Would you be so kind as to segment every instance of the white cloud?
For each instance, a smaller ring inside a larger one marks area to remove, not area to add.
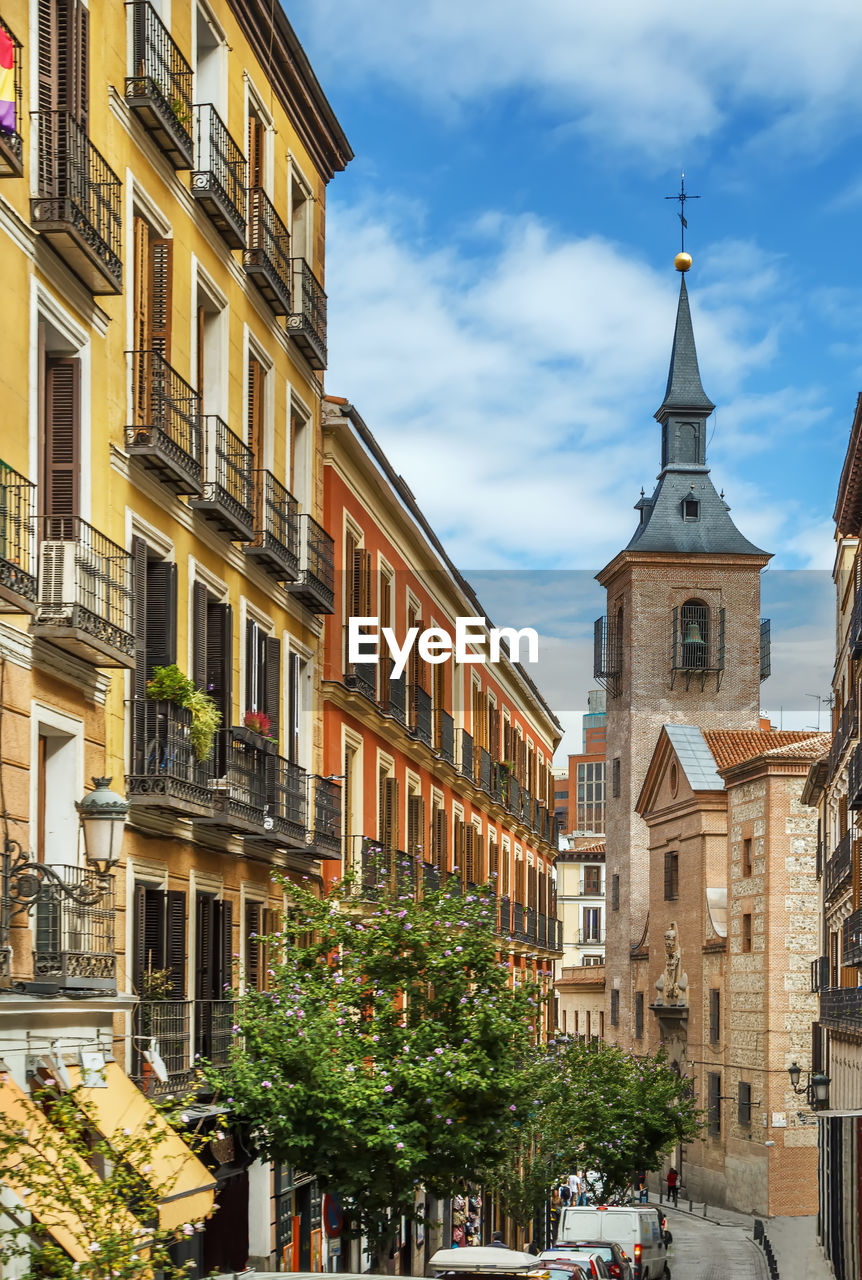
[[[531,216],[488,215],[444,251],[425,252],[421,209],[344,208],[334,202],[329,213],[330,364],[327,389],[353,400],[412,489],[456,561],[469,569],[538,565],[596,569],[630,539],[636,518],[632,508],[641,486],[651,489],[659,462],[659,429],[651,415],[663,396],[679,280],[671,270],[660,274],[621,247],[596,237],[565,237]],[[774,447],[780,431],[782,447],[822,424],[824,413],[816,392],[802,387],[753,397],[745,379],[772,360],[781,338],[782,266],[750,246],[718,247],[704,255],[704,285],[689,283],[705,387],[719,403],[715,483],[725,486],[743,532],[766,547],[777,547],[789,520],[794,535],[800,522],[781,493],[772,502],[757,473],[750,473],[752,438]],[[738,305],[747,288],[758,305]]]
[[[293,0],[289,13],[326,74],[393,83],[436,109],[453,111],[507,89],[534,93],[555,112],[595,139],[657,155],[674,155],[719,132],[730,114],[746,109],[748,126],[764,112],[770,151],[809,148],[858,127],[862,88],[862,14],[856,0],[768,0],[679,5],[676,0],[606,0],[601,4],[576,4],[569,0],[472,0],[378,1],[373,7],[355,0]]]

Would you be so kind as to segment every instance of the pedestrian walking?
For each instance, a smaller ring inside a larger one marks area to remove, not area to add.
[[[561,1202],[563,1208],[570,1206],[572,1201],[572,1191],[568,1181],[566,1181],[560,1185],[559,1191]]]
[[[671,1166],[666,1176],[668,1199],[673,1201],[674,1208],[678,1206],[678,1174],[675,1167]]]
[[[577,1188],[577,1197],[576,1202],[577,1206],[587,1206],[587,1183],[585,1171],[581,1170],[576,1172]]]

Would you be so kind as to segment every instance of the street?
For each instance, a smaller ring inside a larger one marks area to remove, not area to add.
[[[673,1280],[760,1280],[766,1268],[761,1266],[755,1245],[739,1225],[727,1223],[719,1225],[681,1210],[667,1209],[668,1226],[673,1236],[669,1264]]]

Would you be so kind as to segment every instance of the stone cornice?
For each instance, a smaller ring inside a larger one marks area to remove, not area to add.
[[[772,557],[769,553],[752,554],[651,552],[623,549],[594,577],[604,587],[628,566],[654,565],[658,567],[678,565],[689,568],[713,567],[729,570],[747,570],[765,567]]]

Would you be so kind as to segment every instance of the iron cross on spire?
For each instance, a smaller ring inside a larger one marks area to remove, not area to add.
[[[685,252],[685,231],[688,225],[687,220],[684,214],[684,207],[686,200],[702,198],[698,195],[691,195],[685,192],[685,175],[683,170],[681,177],[681,188],[679,193],[675,195],[666,196],[665,199],[677,200],[680,206],[678,215],[681,225],[681,250]]]

